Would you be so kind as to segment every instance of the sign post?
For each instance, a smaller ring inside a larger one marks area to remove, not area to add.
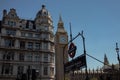
[[[78,35],[73,38],[71,36],[71,40],[63,47],[63,56],[64,54],[64,50],[66,46],[70,43],[71,43],[69,47],[68,53],[69,55],[72,59],[72,60],[66,63],[65,64],[63,60],[64,68],[64,72],[68,72],[72,70],[77,70],[83,67],[87,68],[86,69],[86,80],[88,80],[87,66],[86,59],[86,55],[85,42],[85,37],[83,35],[83,30],[80,34],[79,32]],[[78,36],[81,36],[83,41],[83,48],[84,50],[83,55],[81,55],[74,59],[73,58],[75,55],[77,47],[74,45],[75,44],[71,42],[76,39]],[[64,76],[64,80],[65,80],[65,78]],[[65,73],[63,74],[65,75]],[[75,63],[75,64],[74,65],[74,63]]]

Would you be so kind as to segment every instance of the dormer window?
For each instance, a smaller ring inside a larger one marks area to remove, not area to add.
[[[30,21],[29,23],[29,29],[32,29],[33,27],[33,25]]]
[[[12,18],[15,19],[13,18],[18,18],[15,8],[14,10],[13,8],[9,10],[11,11],[8,13],[8,17]]]
[[[21,20],[20,22],[21,26],[23,29],[26,28],[27,24],[26,26],[26,21],[25,20]]]
[[[14,18],[16,16],[13,14],[11,14],[11,18]]]
[[[16,22],[12,21],[8,21],[8,25],[11,26],[16,26]]]
[[[46,15],[46,12],[43,13]]]

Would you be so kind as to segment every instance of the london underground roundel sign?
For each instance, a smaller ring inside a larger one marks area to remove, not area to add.
[[[77,47],[73,44],[75,43],[71,43],[69,47],[68,53],[71,58],[73,58],[75,56]]]

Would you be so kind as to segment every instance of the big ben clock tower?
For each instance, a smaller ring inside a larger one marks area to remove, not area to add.
[[[65,62],[69,61],[68,60],[68,54],[66,53],[67,49],[68,37],[68,35],[64,28],[64,24],[60,15],[58,23],[57,31],[55,35],[55,45],[56,43],[55,47],[56,49],[55,50],[55,54],[56,68],[56,80],[64,80],[64,67],[63,67]]]

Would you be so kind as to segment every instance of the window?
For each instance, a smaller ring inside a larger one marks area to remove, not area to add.
[[[24,61],[24,54],[22,53],[19,54],[19,59],[20,61]]]
[[[36,61],[40,61],[40,55],[36,54],[35,57],[34,61],[35,60]]]
[[[43,73],[44,75],[48,75],[48,67],[46,67],[48,66],[44,67],[44,72]]]
[[[6,34],[9,35],[15,35],[16,33],[16,31],[14,30],[6,30]]]
[[[30,21],[29,23],[29,29],[32,29],[33,27],[33,25]]]
[[[21,32],[21,36],[24,37],[25,37],[25,32]]]
[[[54,51],[54,45],[52,44],[50,44],[50,47],[51,51]]]
[[[40,34],[35,34],[35,38],[40,38]]]
[[[23,30],[24,29],[26,28],[26,24],[24,22],[22,25]]]
[[[24,41],[20,41],[20,48],[25,49],[25,42]]]
[[[12,26],[16,26],[16,22],[12,21],[8,21],[8,25]]]
[[[24,70],[24,66],[18,66],[18,72],[17,70],[18,74],[22,74]]]
[[[45,15],[48,13],[44,12]]]
[[[43,34],[43,39],[48,39],[48,35],[47,34]]]
[[[32,61],[32,54],[30,53],[27,55],[27,59],[28,61]]]
[[[43,49],[47,50],[48,49],[48,45],[49,44],[45,43],[44,42]]]
[[[12,40],[5,40],[5,43],[6,47],[14,47],[14,42],[16,41]]]
[[[12,74],[13,72],[13,65],[8,63],[7,64],[3,64],[2,67],[2,74]]]
[[[32,42],[28,42],[28,49],[32,49],[33,47],[33,43]]]
[[[44,61],[47,62],[48,62],[48,54],[44,54]]]
[[[7,53],[3,54],[3,60],[14,60],[14,52],[5,52]]]
[[[54,75],[54,67],[50,67],[50,75]]]
[[[10,17],[13,18],[16,16],[13,14],[12,13]]]
[[[50,62],[54,62],[54,55],[52,53],[50,56]]]
[[[42,20],[43,24],[45,21],[45,24],[48,20],[45,18],[43,19]]]
[[[35,49],[39,50],[41,48],[40,43],[35,43]]]
[[[47,31],[48,30],[48,26],[45,26],[45,30]]]
[[[28,33],[28,37],[31,38],[33,37],[33,34],[32,33]]]

